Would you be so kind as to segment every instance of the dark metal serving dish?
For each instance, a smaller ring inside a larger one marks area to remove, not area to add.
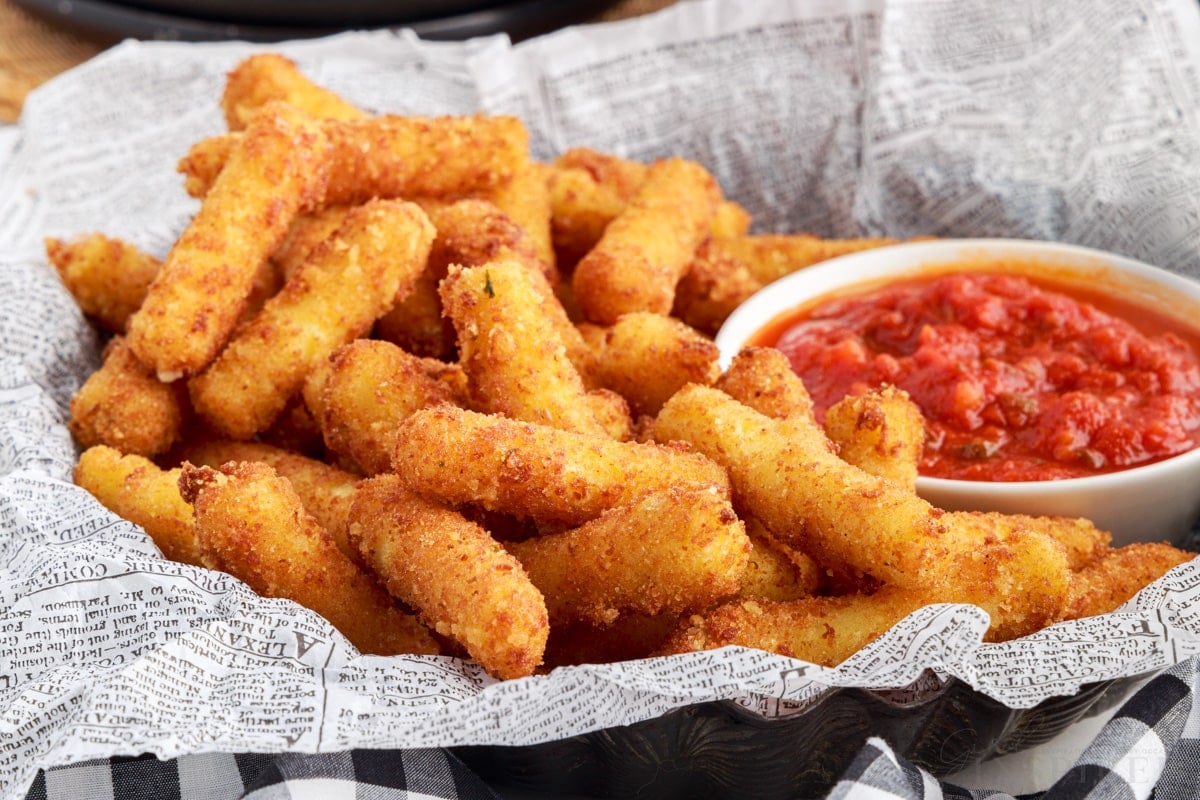
[[[1049,698],[1031,709],[1013,710],[952,678],[932,694],[913,701],[896,700],[887,693],[854,688],[829,690],[815,705],[790,717],[768,719],[731,702],[712,702],[686,707],[651,720],[536,745],[515,747],[481,746],[455,748],[457,755],[498,790],[522,797],[659,798],[663,797],[752,798],[764,800],[821,796],[828,792],[869,737],[882,737],[902,756],[941,778],[989,757],[1012,753],[1046,742],[1078,720],[1113,706],[1138,679],[1127,678],[1086,685],[1073,696]]]

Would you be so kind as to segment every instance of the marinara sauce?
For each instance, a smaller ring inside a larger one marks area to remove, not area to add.
[[[888,382],[905,390],[921,408],[927,423],[927,439],[920,471],[926,476],[987,481],[1041,480],[1095,475],[1151,462],[1192,449],[1200,440],[1200,363],[1194,338],[1189,342],[1180,324],[1148,310],[1098,295],[1088,298],[1017,275],[969,272],[907,279],[859,294],[820,302],[761,331],[752,344],[776,346],[786,354],[812,395],[819,414],[846,395]]]

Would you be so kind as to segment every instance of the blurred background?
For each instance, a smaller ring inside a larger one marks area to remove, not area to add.
[[[236,39],[265,42],[324,35],[350,28],[410,27],[428,39],[460,39],[503,32],[517,42],[567,25],[617,20],[653,12],[672,4],[676,0],[510,0],[501,3],[476,0],[217,0],[135,0],[126,3],[109,0],[0,0],[0,123],[16,121],[27,92],[53,76],[84,61],[124,38],[208,41]]]

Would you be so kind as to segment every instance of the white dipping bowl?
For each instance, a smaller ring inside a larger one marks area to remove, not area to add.
[[[987,270],[990,262],[1004,261],[1006,271],[1095,288],[1141,305],[1200,329],[1200,283],[1140,262],[1109,253],[1076,246],[1024,240],[961,239],[909,243],[874,249],[832,259],[791,274],[759,290],[732,313],[716,336],[723,370],[753,335],[801,305],[831,295],[846,295],[896,278],[969,270]],[[1114,547],[1141,541],[1182,541],[1200,516],[1200,451],[1200,447],[1158,462],[1095,476],[1043,481],[991,482],[918,477],[917,493],[940,509],[1086,517],[1112,534]]]

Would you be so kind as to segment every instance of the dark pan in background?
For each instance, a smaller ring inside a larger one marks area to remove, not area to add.
[[[111,2],[107,0],[12,0],[17,5],[56,24],[68,27],[89,38],[113,44],[123,38],[193,41],[237,40],[267,42],[318,37],[349,29],[383,28],[412,28],[424,39],[453,40],[506,32],[515,42],[590,18],[612,4],[614,0],[521,0],[489,3],[476,0],[239,0],[138,0],[134,2]]]

